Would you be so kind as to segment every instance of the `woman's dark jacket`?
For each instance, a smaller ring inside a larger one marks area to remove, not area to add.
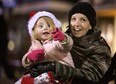
[[[70,50],[72,57],[72,58],[74,62],[75,68],[70,67],[59,63],[57,61],[56,64],[56,72],[55,72],[57,75],[57,79],[58,79],[65,82],[70,80],[70,79],[72,80],[72,84],[94,84],[98,82],[101,77],[102,79],[102,77],[107,70],[110,65],[111,61],[111,52],[110,48],[106,42],[100,35],[101,35],[101,31],[99,30],[100,31],[93,29],[95,30],[91,32],[84,36],[80,38],[76,38],[72,36],[72,38],[74,42],[74,47],[73,45],[71,52]]]

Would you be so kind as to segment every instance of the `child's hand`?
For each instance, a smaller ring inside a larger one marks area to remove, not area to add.
[[[45,60],[44,59],[44,49],[37,49],[39,50],[34,50],[29,54],[27,55],[29,56],[27,56],[29,60],[36,61],[36,60],[41,61]]]
[[[61,41],[65,39],[65,36],[57,27],[56,30],[52,32],[54,41],[60,40]]]
[[[32,45],[32,50],[42,49],[43,47],[40,41],[36,40],[34,40],[30,43],[32,43],[31,47]]]

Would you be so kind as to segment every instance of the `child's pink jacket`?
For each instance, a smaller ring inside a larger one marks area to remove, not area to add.
[[[22,65],[26,68],[28,68],[33,64],[37,62],[33,62],[28,59],[27,60],[27,55],[33,50],[39,49],[44,48],[45,52],[45,60],[52,61],[58,61],[63,64],[67,64],[66,65],[74,67],[73,61],[71,56],[70,51],[73,45],[73,41],[71,37],[66,34],[65,35],[67,39],[67,40],[65,43],[64,41],[62,42],[60,41],[48,40],[44,42],[43,43],[42,45],[41,42],[40,42],[36,40],[37,42],[37,47],[38,48],[34,49],[33,48],[32,44],[28,52],[23,56],[22,61]]]

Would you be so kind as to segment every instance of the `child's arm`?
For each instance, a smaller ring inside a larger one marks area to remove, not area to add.
[[[44,59],[44,49],[36,49],[38,50],[33,50],[32,52],[27,55],[27,58],[31,61],[43,61]]]
[[[62,33],[57,27],[56,30],[52,32],[54,42],[55,41],[62,41],[66,39],[64,33],[63,35],[63,31]]]
[[[58,29],[57,27],[56,30],[52,33],[53,34],[53,40],[58,42],[57,43],[55,43],[56,47],[57,47],[65,52],[66,51],[66,52],[69,52],[71,49],[72,48],[73,42],[72,38]],[[53,42],[54,43],[54,42]],[[59,43],[58,43],[59,42]]]
[[[38,53],[39,55],[43,55],[44,52],[42,44],[39,41],[36,40],[32,41],[31,47],[29,49],[28,52],[23,56],[23,58],[22,58],[22,64],[25,68],[29,68],[33,63],[35,63],[36,60],[37,60],[37,57],[38,57]],[[42,60],[43,58],[40,56],[40,59],[39,60]],[[38,52],[38,51],[40,51]],[[40,49],[40,50],[39,49]],[[44,56],[43,57],[44,57]]]
[[[32,46],[31,46],[28,51],[22,58],[22,64],[24,68],[28,68],[31,67],[31,66],[34,62],[30,60],[27,58],[28,54],[32,52]]]

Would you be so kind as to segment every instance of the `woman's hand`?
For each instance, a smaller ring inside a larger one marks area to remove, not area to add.
[[[51,71],[51,72],[55,73],[55,64],[56,66],[55,62],[47,61],[43,61],[45,62],[40,62],[34,65],[30,68],[29,72],[31,76],[32,77],[36,77],[41,74],[45,72]]]

